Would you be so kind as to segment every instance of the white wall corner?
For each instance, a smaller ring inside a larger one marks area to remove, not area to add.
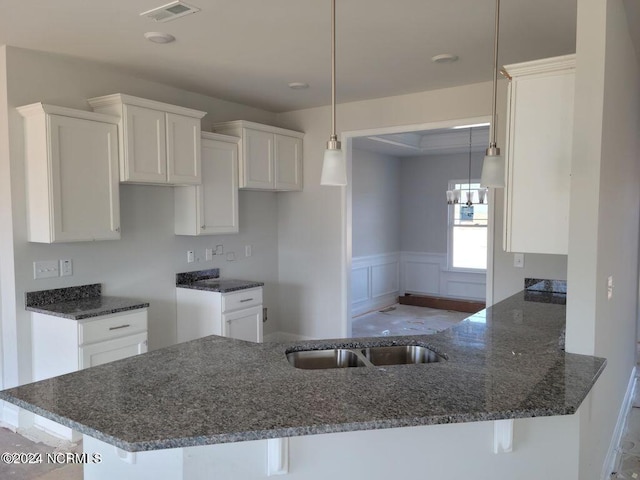
[[[284,475],[289,473],[289,438],[267,439],[267,476]]]
[[[498,420],[494,421],[494,440],[493,451],[495,454],[512,452],[513,448],[513,431],[514,419],[506,419],[504,420]]]

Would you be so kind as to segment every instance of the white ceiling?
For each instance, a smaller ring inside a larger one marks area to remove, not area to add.
[[[468,153],[471,147],[472,152],[484,152],[489,142],[489,126],[470,128],[449,128],[371,136],[357,137],[353,139],[353,148],[400,158],[434,155]]]
[[[186,2],[201,8],[201,12],[164,23],[158,23],[138,15],[142,12],[162,5],[170,0],[0,0],[0,44],[60,53],[99,61],[126,69],[136,74],[200,93],[256,106],[277,112],[328,104],[330,97],[330,0],[193,0]],[[337,0],[337,89],[338,103],[414,92],[490,80],[492,76],[492,56],[494,0]],[[576,0],[503,0],[501,4],[500,64],[507,64],[575,52]],[[152,44],[142,37],[146,31],[163,31],[174,35],[178,41],[165,45]],[[459,62],[447,65],[437,65],[430,62],[431,57],[442,52],[459,55]],[[286,85],[294,80],[310,83],[310,89],[293,91]]]

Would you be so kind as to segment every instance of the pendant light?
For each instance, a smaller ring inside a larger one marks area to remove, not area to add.
[[[490,142],[489,146],[486,150],[486,155],[484,159],[481,177],[481,186],[485,187],[502,188],[505,186],[504,174],[504,157],[502,157],[496,142],[496,113],[498,62],[499,17],[499,12],[500,0],[496,0],[495,23],[494,53],[493,84],[492,113],[492,118],[490,126]]]
[[[468,208],[475,204],[484,204],[486,196],[486,188],[472,189],[471,186],[472,183],[471,178],[472,147],[472,135],[473,129],[469,126],[469,139],[468,162],[468,183],[466,193],[459,189],[451,190],[447,190],[446,193],[447,203],[450,205],[462,203],[463,198],[462,198],[465,193],[466,200],[464,203]],[[477,198],[477,202],[473,201]]]
[[[332,67],[332,132],[325,151],[320,184],[330,186],[343,186],[347,185],[346,162],[341,147],[340,141],[338,141],[336,131],[336,96],[335,92],[336,88],[336,78],[335,67],[336,63],[335,56],[335,0],[331,0],[332,2],[331,14],[332,18],[331,37],[332,49],[331,53]]]

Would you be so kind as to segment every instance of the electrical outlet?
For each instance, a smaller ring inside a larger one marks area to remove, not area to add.
[[[66,276],[72,276],[73,274],[73,267],[72,260],[70,259],[64,259],[59,261],[59,269],[60,275],[61,277]]]
[[[193,263],[195,260],[194,251],[189,250],[188,252],[187,250],[187,262],[189,263]]]
[[[514,256],[513,266],[517,268],[523,268],[524,266],[524,254],[522,253],[515,253]]]
[[[59,277],[59,264],[58,260],[53,260],[49,261],[39,261],[33,263],[34,275],[34,279],[38,279],[55,277]]]
[[[205,251],[205,261],[209,261],[213,260],[213,249],[211,248],[206,248]]]
[[[614,285],[613,280],[613,276],[609,276],[607,282],[607,296],[608,300],[611,300],[613,295],[613,291]]]
[[[216,245],[215,251],[215,255],[223,255],[224,253],[223,245]]]
[[[252,255],[252,246],[250,245],[245,245],[245,257],[251,257]]]

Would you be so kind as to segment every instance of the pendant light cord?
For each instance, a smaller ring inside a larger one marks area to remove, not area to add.
[[[331,49],[332,73],[332,127],[331,140],[337,140],[336,127],[336,56],[335,52],[336,48],[336,27],[335,0],[332,0],[331,17],[332,15],[332,35],[331,33],[332,41]]]
[[[493,83],[492,108],[492,120],[490,126],[490,148],[496,148],[496,131],[495,127],[496,119],[497,85],[498,69],[498,49],[499,27],[499,16],[500,0],[496,0],[495,19],[494,53]]]

